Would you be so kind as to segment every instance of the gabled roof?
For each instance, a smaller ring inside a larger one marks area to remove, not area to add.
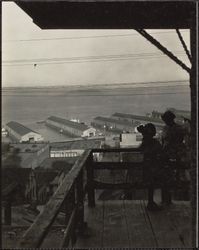
[[[6,124],[6,126],[7,126],[13,130],[17,133],[22,136],[31,132],[33,132],[37,134],[38,134],[38,133],[19,123],[14,121],[12,121]]]
[[[162,120],[150,117],[143,116],[130,114],[119,113],[115,113],[111,116],[126,118],[135,119],[142,121],[153,122],[163,124],[163,121]]]
[[[132,126],[132,123],[131,123],[127,121],[120,121],[113,118],[105,117],[104,117],[99,116],[93,119],[95,120],[93,121],[98,120],[105,122],[112,122],[110,123],[118,124],[126,126]]]
[[[71,121],[58,117],[54,116],[50,116],[47,120],[49,120],[57,122],[61,124],[67,125],[68,126],[79,130],[84,131],[90,128],[87,125],[76,122]]]

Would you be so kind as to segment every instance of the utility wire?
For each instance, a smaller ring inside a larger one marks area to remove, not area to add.
[[[71,37],[66,37],[50,38],[42,38],[28,39],[12,40],[7,40],[1,42],[25,42],[40,41],[61,40],[66,40],[81,39],[85,39],[102,38],[119,37],[131,36],[135,36],[139,35],[136,33],[132,33],[134,34],[124,34],[118,35],[120,34],[110,35],[104,35],[88,36]],[[165,32],[154,32],[150,34],[163,34],[174,33],[174,31],[167,31]],[[186,32],[188,31],[184,31],[182,32]]]
[[[143,96],[144,94],[144,96],[148,95],[146,96],[157,95],[171,95],[176,94],[174,95],[179,94],[187,94],[191,92],[185,91],[180,91],[178,92],[162,92],[156,93],[158,92],[150,93],[140,93],[124,94],[108,94],[104,95],[100,94],[88,94],[90,95],[81,94],[77,95],[77,94],[66,95],[62,94],[57,94],[57,96],[66,97],[80,97],[84,96],[88,97],[93,96],[109,96],[107,97],[114,96]],[[17,94],[2,94],[5,96],[12,96]],[[21,95],[21,94],[18,96],[35,96],[37,95],[31,94],[33,95]],[[47,95],[40,94],[38,95],[37,96],[45,96]],[[51,95],[49,95],[49,96],[53,96]],[[54,93],[53,95],[54,96]]]
[[[130,57],[131,56],[125,57],[113,57],[109,59],[110,58],[103,58],[103,57],[98,59],[96,58],[95,60],[95,58],[91,60],[87,59],[88,60],[76,59],[71,59],[67,61],[53,61],[53,60],[49,62],[43,61],[38,62],[36,61],[29,62],[25,63],[11,64],[2,64],[2,66],[35,66],[33,67],[40,65],[38,66],[47,65],[63,64],[72,63],[81,63],[94,62],[98,62],[115,61],[129,60],[133,60],[138,59],[136,60],[142,59],[146,60],[147,59],[157,59],[163,57],[167,58],[166,57],[164,54],[157,56],[149,56],[145,57],[137,56],[138,57],[134,56]],[[181,56],[185,56],[185,54],[181,54]]]
[[[77,60],[97,59],[117,58],[130,57],[140,57],[144,56],[148,57],[153,56],[164,56],[164,54],[162,52],[161,54],[156,52],[154,53],[155,52],[151,53],[141,53],[127,54],[109,55],[103,55],[91,56],[73,57],[54,58],[39,58],[27,59],[9,60],[4,60],[1,62],[6,63],[16,63],[33,62],[41,62],[54,61]],[[183,55],[184,55],[184,51],[176,51],[176,54]]]

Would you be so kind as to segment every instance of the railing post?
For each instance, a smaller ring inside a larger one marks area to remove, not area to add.
[[[84,198],[83,181],[83,171],[82,169],[77,179],[76,184],[77,203],[77,228],[79,233],[82,234],[83,234],[85,228],[84,215]]]
[[[86,168],[87,166],[87,185],[88,201],[88,206],[91,207],[95,207],[95,192],[94,181],[94,177],[93,160],[93,156],[91,152],[88,158],[87,164]]]
[[[5,201],[4,210],[4,221],[5,225],[11,225],[11,219],[12,221],[11,216],[12,218],[11,213],[11,201],[12,200],[8,199]]]

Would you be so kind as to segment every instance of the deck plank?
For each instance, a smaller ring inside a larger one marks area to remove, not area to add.
[[[175,207],[170,210],[170,215],[169,213],[170,220],[171,220],[179,235],[181,241],[184,247],[192,247],[191,238],[192,225],[191,216],[191,206],[190,202],[185,201],[178,201],[175,205]]]
[[[152,212],[146,210],[148,216],[151,224],[159,247],[169,248],[170,247],[177,248],[181,248],[185,247],[183,243],[182,242],[173,220],[172,221],[171,215],[173,212],[172,208],[166,208],[160,211]],[[144,207],[146,206],[146,201],[142,201],[143,208]],[[180,211],[178,209],[178,215],[176,214],[178,216],[182,216]]]
[[[97,201],[96,205],[94,208],[90,208],[87,206],[85,206],[85,221],[87,222],[88,228],[85,237],[78,237],[77,241],[75,245],[76,248],[83,248],[102,247],[103,227],[104,220],[103,216],[103,202],[101,201]]]
[[[157,247],[157,244],[151,228],[150,223],[146,214],[145,210],[142,208],[141,201],[129,201],[125,200],[124,203],[127,221],[127,225],[129,233],[130,245],[132,247]]]
[[[128,234],[125,216],[125,213],[122,201],[104,201],[104,221],[103,242],[103,247],[130,247]]]

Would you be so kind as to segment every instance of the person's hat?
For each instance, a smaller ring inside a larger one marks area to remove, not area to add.
[[[167,111],[163,114],[162,113],[161,117],[163,121],[174,120],[176,117],[174,113],[169,110]]]
[[[145,124],[147,125],[141,125],[137,127],[138,132],[139,132],[143,135],[151,135],[152,137],[156,135],[156,129],[154,125],[155,124],[149,123]]]

